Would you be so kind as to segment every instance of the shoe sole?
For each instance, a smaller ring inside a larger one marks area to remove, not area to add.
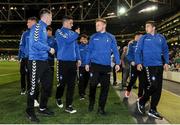
[[[151,113],[148,113],[148,116],[161,120],[163,119],[163,117],[161,118],[162,117],[158,117]]]
[[[63,108],[63,104],[59,105],[56,103],[59,108]]]
[[[86,98],[82,98],[79,100],[84,100]]]
[[[38,108],[40,106],[38,105],[34,105],[35,108]]]
[[[66,112],[72,114],[78,112],[75,110],[73,111],[65,110]]]

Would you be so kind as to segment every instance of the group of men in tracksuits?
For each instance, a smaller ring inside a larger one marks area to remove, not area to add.
[[[62,20],[62,27],[56,30],[54,38],[52,35],[52,29],[47,25],[50,25],[52,20],[52,13],[47,9],[42,9],[40,12],[40,20],[29,28],[29,34],[26,36],[22,35],[26,39],[27,48],[20,49],[20,52],[28,51],[25,57],[28,63],[26,63],[28,72],[27,77],[29,77],[29,86],[27,89],[27,105],[26,112],[28,119],[34,122],[39,122],[34,109],[34,103],[39,92],[40,92],[40,101],[38,112],[42,115],[49,116],[53,116],[54,112],[47,107],[48,100],[51,95],[52,86],[54,74],[54,57],[56,54],[57,62],[57,78],[56,103],[59,108],[63,108],[64,107],[62,98],[64,93],[65,85],[66,87],[66,97],[65,112],[72,113],[78,112],[73,107],[73,99],[77,69],[79,67],[79,90],[80,100],[84,99],[85,91],[89,80],[89,104],[88,108],[89,112],[93,112],[95,101],[97,84],[101,82],[101,88],[98,105],[98,113],[102,115],[106,115],[105,108],[106,100],[107,100],[110,82],[111,64],[111,54],[113,53],[115,60],[115,71],[120,70],[120,59],[117,47],[117,42],[114,36],[106,31],[107,22],[103,19],[96,19],[96,33],[91,36],[88,43],[88,37],[83,34],[80,38],[80,45],[77,41],[80,33],[80,28],[78,28],[74,31],[72,30],[73,22],[73,18],[69,16],[65,16]],[[138,102],[138,108],[141,113],[144,113],[144,106],[151,95],[157,103],[159,101],[160,93],[160,89],[162,89],[162,83],[159,85],[162,80],[157,73],[162,72],[161,60],[153,65],[151,65],[151,61],[155,62],[159,57],[151,56],[152,60],[148,61],[147,57],[149,57],[148,47],[155,47],[154,51],[155,55],[159,56],[159,53],[162,53],[168,63],[167,51],[165,39],[160,35],[148,35],[143,39],[140,39],[135,50],[136,51],[134,63],[131,64],[136,71],[135,65],[137,65],[137,70],[146,70],[147,77],[150,78],[147,82],[143,82],[143,84],[147,84],[147,88]],[[153,106],[152,111],[158,113]],[[22,92],[25,92],[25,87],[22,87]],[[156,96],[157,92],[159,95],[158,99]],[[153,43],[154,40],[160,43]],[[146,46],[148,50],[144,50]],[[21,61],[22,63],[22,57],[20,56]],[[150,82],[151,79],[155,81]],[[154,88],[156,92],[154,95]]]
[[[90,81],[89,111],[93,111],[95,101],[96,87],[99,82],[103,85],[100,86],[102,87],[100,95],[98,113],[104,115],[106,111],[104,111],[108,93],[110,81],[110,73],[111,69],[110,65],[111,61],[111,53],[113,52],[115,56],[116,64],[116,71],[119,70],[119,66],[120,62],[119,55],[117,48],[117,44],[114,36],[106,31],[106,20],[102,19],[98,19],[96,22],[96,28],[97,32],[90,39],[89,45],[88,43],[88,38],[86,35],[82,35],[80,41],[81,42],[78,46],[77,40],[81,31],[78,27],[75,31],[71,30],[73,25],[73,20],[71,16],[67,16],[62,19],[62,27],[58,29],[55,34],[55,40],[52,36],[52,29],[46,26],[51,25],[52,17],[52,13],[47,9],[42,9],[40,12],[40,20],[36,23],[30,27],[28,27],[29,34],[27,36],[21,35],[29,40],[24,41],[22,40],[20,41],[26,43],[28,47],[25,49],[19,49],[19,53],[27,51],[27,71],[30,74],[27,74],[27,78],[29,78],[29,88],[22,87],[23,95],[27,89],[27,105],[26,112],[28,119],[34,122],[40,122],[36,115],[34,107],[35,105],[35,100],[38,99],[38,95],[40,95],[39,106],[38,112],[42,115],[49,116],[53,116],[54,112],[50,110],[47,106],[48,100],[51,95],[52,85],[53,81],[54,63],[54,55],[56,55],[57,61],[57,76],[58,80],[56,95],[56,101],[59,108],[63,107],[62,97],[64,93],[65,86],[67,86],[66,97],[65,111],[69,113],[74,113],[77,111],[72,107],[75,83],[77,73],[77,69],[79,66],[79,94],[82,100],[86,94],[85,91],[88,81]],[[22,58],[23,57],[19,56],[20,62],[22,62]]]

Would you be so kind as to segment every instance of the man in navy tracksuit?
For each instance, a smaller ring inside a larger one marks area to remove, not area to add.
[[[25,94],[27,89],[27,91],[28,91],[30,87],[29,73],[28,68],[28,64],[29,50],[28,46],[29,42],[29,36],[31,27],[35,24],[36,24],[37,20],[37,18],[35,17],[30,17],[29,19],[28,17],[27,24],[28,29],[22,34],[19,46],[19,51],[18,56],[20,63],[20,67],[21,83],[21,95]]]
[[[127,87],[127,90],[125,92],[125,96],[127,99],[130,95],[131,90],[134,84],[135,86],[137,78],[138,77],[139,79],[139,83],[138,94],[138,98],[140,98],[142,96],[143,92],[143,81],[142,72],[138,71],[137,69],[137,65],[135,63],[135,51],[137,44],[137,43],[142,35],[143,34],[139,32],[138,34],[138,31],[135,35],[135,36],[134,40],[130,43],[128,47],[127,58],[129,62],[130,66],[130,81]]]
[[[54,112],[50,111],[47,107],[48,99],[50,90],[51,82],[50,73],[50,68],[48,62],[48,53],[54,54],[55,52],[55,50],[49,46],[48,47],[47,38],[47,33],[46,29],[47,25],[50,25],[52,20],[52,12],[47,9],[42,9],[40,12],[40,16],[41,20],[35,25],[32,28],[30,32],[29,49],[29,60],[28,65],[30,73],[31,88],[30,89],[28,93],[27,102],[27,107],[26,112],[28,119],[34,122],[38,123],[39,121],[35,114],[34,107],[35,91],[39,80],[40,80],[42,84],[41,89],[41,96],[40,100],[39,113],[45,116],[50,116],[54,115]]]
[[[82,62],[80,67],[79,68],[79,90],[80,100],[83,100],[86,93],[85,92],[86,89],[88,84],[89,78],[89,71],[88,73],[85,69],[85,59],[87,54],[88,48],[88,36],[86,34],[82,34],[80,37],[80,42],[79,47],[81,59]]]
[[[111,62],[111,53],[113,52],[115,58],[115,62],[116,66],[115,65],[116,72],[120,69],[119,64],[120,66],[120,61],[119,54],[115,37],[111,34],[107,32],[106,31],[106,27],[107,23],[106,20],[102,19],[97,19],[96,22],[96,29],[97,33],[93,34],[90,39],[89,43],[88,52],[86,58],[85,67],[86,71],[90,71],[90,83],[89,101],[89,105],[88,109],[90,112],[93,111],[95,101],[96,89],[98,82],[99,84],[99,79],[101,84],[101,89],[98,107],[98,113],[102,115],[104,115],[106,114],[104,110],[108,94],[110,82]]]
[[[143,74],[147,75],[144,77],[145,81],[144,84],[145,88],[145,92],[144,94],[137,103],[138,109],[141,114],[145,113],[145,108],[144,108],[146,103],[149,99],[151,96],[151,104],[150,109],[148,113],[148,115],[155,118],[162,119],[163,117],[159,114],[157,110],[157,106],[161,96],[162,87],[163,69],[163,67],[166,72],[168,69],[169,58],[168,51],[168,46],[165,38],[163,35],[155,33],[155,25],[154,21],[147,21],[145,27],[147,34],[143,35],[138,43],[137,49],[135,55],[135,63],[137,64],[137,68],[139,71],[143,70]],[[163,61],[164,59],[164,63],[163,65]]]
[[[55,54],[53,54],[49,53],[48,56],[48,60],[51,71],[51,88],[50,97],[52,93],[53,84],[54,74],[54,64]],[[52,36],[52,29],[49,25],[47,28],[47,32],[48,38],[47,40],[48,44],[50,47],[55,49],[56,50],[57,50],[57,46],[54,36]]]
[[[58,66],[57,75],[58,73],[58,80],[59,84],[57,85],[56,100],[57,105],[59,108],[63,108],[62,98],[64,91],[65,85],[67,84],[66,98],[66,102],[65,111],[69,113],[76,113],[76,111],[72,106],[74,92],[76,75],[77,75],[77,62],[79,67],[81,65],[79,49],[77,41],[78,35],[79,37],[80,30],[79,28],[75,30],[75,32],[71,30],[71,29],[73,25],[73,21],[72,17],[68,16],[65,16],[62,20],[63,25],[62,28],[58,29],[55,34],[55,36],[58,48],[57,54]]]

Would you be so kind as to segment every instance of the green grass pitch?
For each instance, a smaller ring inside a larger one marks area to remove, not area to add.
[[[121,102],[119,98],[116,94],[114,90],[110,87],[109,95],[106,107],[106,111],[108,112],[108,116],[101,116],[96,113],[97,111],[97,104],[94,111],[90,113],[89,113],[87,109],[88,105],[88,101],[87,98],[84,100],[80,101],[77,92],[78,94],[77,85],[74,97],[74,106],[77,110],[77,114],[69,114],[64,111],[64,109],[60,109],[56,106],[55,101],[55,95],[56,87],[55,89],[56,84],[56,80],[55,80],[53,92],[53,96],[50,99],[48,104],[51,109],[55,112],[55,116],[53,117],[45,117],[39,116],[37,113],[39,120],[40,118],[40,123],[49,124],[58,124],[67,123],[72,124],[70,123],[79,124],[84,123],[84,124],[88,123],[95,124],[106,124],[104,123],[111,124],[121,124],[125,123],[129,124],[134,123],[133,119],[129,113],[127,107]],[[0,123],[3,124],[7,123],[11,124],[13,123],[22,124],[26,124],[31,123],[27,119],[25,114],[26,102],[26,95],[20,95],[19,69],[19,67],[18,62],[0,62]],[[97,95],[96,100],[99,96],[99,88],[97,91]]]

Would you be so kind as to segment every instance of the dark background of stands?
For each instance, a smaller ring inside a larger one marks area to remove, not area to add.
[[[125,2],[126,0],[82,0],[78,3],[77,0],[63,0],[58,3],[59,0],[40,0],[42,1],[34,0],[12,0],[14,1],[6,0],[0,0],[0,53],[17,54],[19,43],[20,37],[22,33],[26,28],[26,19],[31,16],[38,16],[40,8],[48,8],[52,10],[54,16],[52,26],[54,30],[61,27],[61,19],[65,14],[70,15],[74,10],[73,16],[75,20],[74,26],[80,26],[82,33],[86,33],[90,35],[95,32],[95,26],[94,21],[98,16],[98,5],[100,8],[100,12],[101,17],[107,17],[108,25],[107,30],[115,35],[121,48],[127,44],[129,40],[133,39],[133,33],[137,31],[144,31],[144,25],[145,21],[150,20],[155,20],[158,24],[157,31],[162,34],[166,36],[170,49],[179,48],[180,44],[180,0],[133,0],[133,6],[129,9],[127,13],[123,15],[119,15],[116,11],[118,6],[122,6],[128,8],[128,4]],[[152,12],[146,13],[137,13],[142,9],[152,5],[158,6],[158,10]],[[108,17],[107,14],[113,12],[114,12],[117,17]],[[87,15],[85,19],[81,18],[86,15],[87,12]],[[106,9],[104,13],[102,15],[103,9]],[[127,0],[130,4],[131,1],[132,0]],[[88,14],[88,10],[90,10]],[[74,8],[71,7],[74,6]]]

